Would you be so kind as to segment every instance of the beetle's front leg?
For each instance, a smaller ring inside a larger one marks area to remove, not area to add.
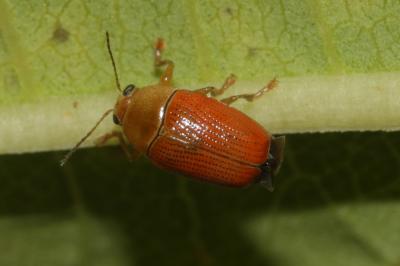
[[[160,84],[168,86],[172,83],[171,82],[173,76],[174,64],[171,60],[166,59],[162,59],[162,54],[165,47],[165,43],[163,39],[159,38],[156,43],[155,45],[154,54],[154,65],[156,69],[160,67],[165,65],[167,66],[163,74],[161,75],[160,80]]]
[[[101,146],[108,142],[110,139],[117,138],[122,149],[130,162],[136,159],[140,155],[137,151],[132,148],[133,149],[130,149],[123,136],[122,132],[115,130],[105,134],[97,139],[95,142],[96,146]]]
[[[213,97],[215,97],[222,94],[236,82],[237,77],[233,74],[231,74],[225,81],[221,87],[219,88],[218,88],[211,86],[195,90],[195,92],[201,93],[205,95],[209,94]]]

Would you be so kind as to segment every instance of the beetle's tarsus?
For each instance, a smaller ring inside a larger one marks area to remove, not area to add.
[[[278,80],[275,78],[271,79],[267,85],[266,85],[261,89],[255,93],[251,94],[247,94],[235,95],[222,99],[220,101],[228,105],[232,104],[234,102],[239,99],[244,99],[251,102],[256,99],[260,97],[266,93],[267,92],[277,87],[278,83]]]
[[[169,86],[172,80],[174,68],[174,64],[173,61],[166,59],[162,59],[162,55],[163,51],[165,48],[165,43],[163,39],[162,38],[158,38],[154,49],[154,65],[156,69],[165,65],[167,66],[160,78],[160,84]]]
[[[237,78],[236,75],[232,74],[229,74],[231,75],[227,77],[223,84],[220,88],[217,88],[212,86],[201,88],[194,91],[200,93],[206,95],[210,94],[211,97],[215,97],[222,94],[228,89],[235,83]]]

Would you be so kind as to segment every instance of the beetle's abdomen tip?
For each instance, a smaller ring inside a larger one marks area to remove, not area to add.
[[[274,191],[273,180],[272,182],[272,177],[268,177],[267,179],[260,182],[261,185],[266,188],[269,192],[273,192]]]
[[[257,180],[257,182],[267,189],[271,192],[274,192],[273,179],[278,173],[280,169],[281,165],[283,161],[283,152],[285,144],[285,136],[278,136],[276,137],[272,137],[271,144],[269,152],[268,159],[261,167],[261,173]]]
[[[273,162],[271,166],[272,170],[272,175],[275,176],[277,175],[281,167],[284,157],[285,137],[286,136],[273,136],[271,141],[271,145],[269,153],[272,158]]]

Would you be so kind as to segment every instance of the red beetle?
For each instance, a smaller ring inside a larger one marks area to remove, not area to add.
[[[104,142],[113,137],[118,137],[125,151],[130,154],[124,141],[125,137],[137,152],[145,155],[158,166],[201,180],[230,186],[241,187],[256,182],[260,183],[272,190],[272,177],[276,175],[283,160],[284,136],[274,137],[255,121],[239,111],[229,106],[233,102],[241,98],[251,101],[275,87],[277,83],[276,79],[272,80],[263,88],[254,94],[235,95],[218,101],[212,97],[220,95],[235,83],[235,75],[228,77],[221,88],[207,87],[192,91],[176,88],[171,86],[174,64],[169,60],[163,60],[161,56],[165,45],[162,39],[157,40],[155,50],[155,67],[160,67],[166,65],[166,69],[162,75],[158,84],[144,87],[139,89],[133,85],[129,85],[122,91],[120,86],[114,59],[111,50],[108,32],[106,33],[107,45],[115,74],[117,87],[123,94],[119,97],[114,108],[107,111],[87,135],[67,154],[61,163],[63,165],[70,156],[108,114],[113,112],[113,121],[122,127],[122,133],[115,131],[102,137],[100,143]]]

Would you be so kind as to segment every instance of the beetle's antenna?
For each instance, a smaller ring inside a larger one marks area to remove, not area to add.
[[[64,157],[60,162],[60,166],[64,166],[71,156],[79,147],[94,131],[99,125],[113,110],[114,109],[110,109],[106,111],[102,116],[96,123],[94,127],[76,144]]]
[[[115,76],[116,84],[119,91],[122,92],[119,81],[117,70],[114,58],[112,52],[111,48],[109,34],[107,30],[106,32],[106,38],[108,51],[111,59],[114,72]]]

